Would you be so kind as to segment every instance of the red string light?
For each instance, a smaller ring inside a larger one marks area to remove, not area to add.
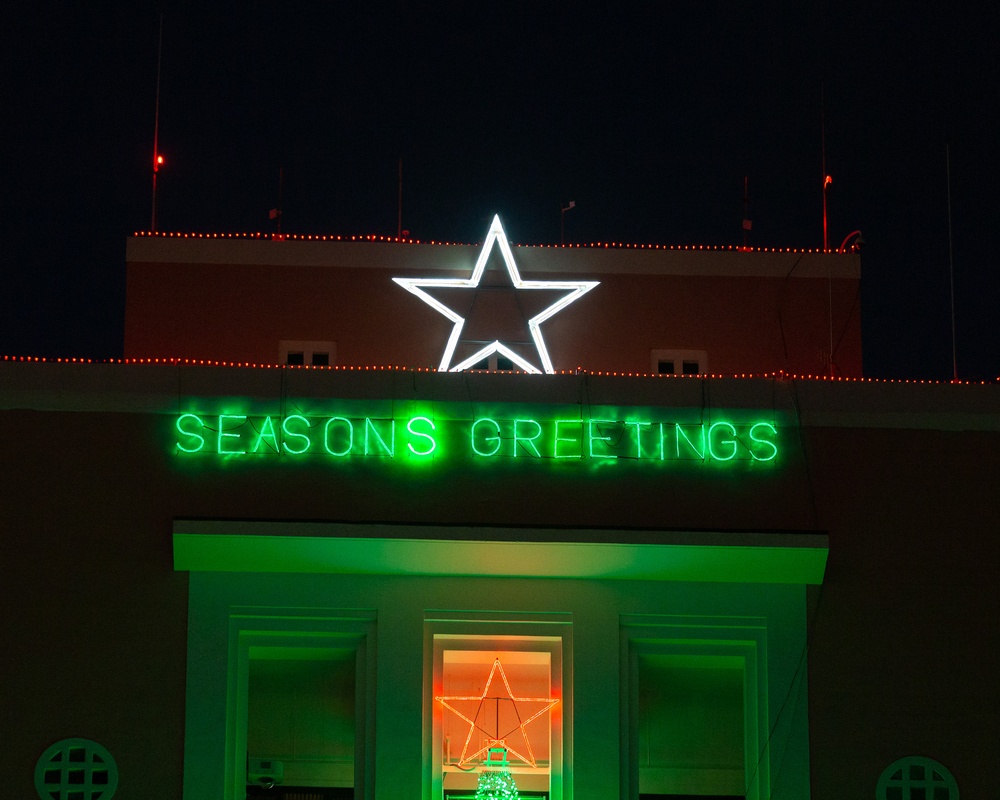
[[[128,366],[144,365],[224,367],[242,369],[308,369],[338,372],[356,371],[437,372],[437,367],[406,367],[394,365],[294,365],[271,363],[243,362],[183,358],[140,357],[97,359],[81,357],[46,357],[2,355],[0,361],[14,363],[113,364]],[[555,374],[642,379],[738,379],[747,380],[830,381],[857,383],[944,385],[984,386],[1000,383],[1000,377],[992,381],[983,380],[979,381],[955,379],[944,380],[856,377],[787,373],[782,370],[769,372],[724,374],[720,373],[675,375],[641,372],[593,371],[578,367],[571,370],[560,370]],[[469,370],[479,373],[506,375],[528,374],[518,370]]]
[[[345,236],[341,235],[254,233],[198,233],[134,231],[132,235],[136,238],[228,239],[245,239],[265,241],[285,241],[324,242],[328,241],[379,242],[398,244],[427,244],[439,246],[453,246],[476,247],[482,243],[447,242],[435,240],[423,241],[419,239],[395,237],[374,234]],[[836,250],[817,248],[785,248],[751,247],[728,245],[673,245],[646,243],[598,242],[589,243],[551,244],[516,244],[517,247],[575,249],[649,249],[675,251],[738,252],[801,254],[837,254]]]

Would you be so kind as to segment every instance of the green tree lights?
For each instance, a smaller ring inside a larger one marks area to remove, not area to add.
[[[499,768],[501,769],[483,769],[480,774],[475,800],[518,800],[519,796],[516,785],[509,769]]]

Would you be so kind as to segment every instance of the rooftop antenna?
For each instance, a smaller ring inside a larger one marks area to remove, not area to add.
[[[744,250],[748,249],[748,234],[752,227],[752,222],[749,216],[748,210],[749,200],[749,176],[744,176],[743,203],[743,214],[742,227],[744,240],[743,245]]]
[[[828,188],[832,183],[832,177],[826,172],[825,149],[825,84],[821,83],[821,154],[823,182],[823,251],[829,253],[827,206],[827,198]],[[829,372],[831,378],[835,377],[833,329],[832,262],[828,259],[829,349]]]
[[[283,189],[283,166],[279,166],[278,197],[277,206],[269,211],[269,219],[276,221],[276,233],[280,238],[281,230],[282,209]]]
[[[948,239],[951,309],[951,326],[953,373],[953,380],[958,381],[955,319],[954,269],[953,264],[952,229],[951,194],[950,187],[950,146],[946,143],[946,172],[947,194],[948,228]]]
[[[565,207],[561,207],[561,220],[560,241],[560,245],[564,247],[564,221],[566,212],[574,208],[576,204],[575,201],[569,201]]]
[[[157,65],[157,74],[155,104],[154,127],[153,158],[152,185],[152,195],[151,232],[156,232],[157,173],[164,160],[158,149],[158,128],[160,93],[160,82],[162,49],[163,15],[161,11],[159,21],[159,35]]]
[[[398,199],[397,222],[397,239],[402,238],[402,203],[403,191],[402,187],[403,173],[403,166],[402,157],[400,156],[398,160]]]
[[[821,82],[821,153],[823,184],[823,248],[825,252],[829,250],[827,215],[827,196],[828,188],[832,182],[832,177],[827,174],[825,156],[825,86]]]

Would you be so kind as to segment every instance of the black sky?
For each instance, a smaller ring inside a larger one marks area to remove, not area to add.
[[[512,242],[558,243],[561,202],[578,203],[566,217],[566,241],[741,245],[743,176],[749,176],[754,247],[822,246],[821,111],[824,105],[831,247],[857,228],[867,241],[862,257],[865,369],[870,376],[948,379],[952,372],[945,147],[949,145],[959,377],[994,380],[1000,375],[998,248],[1000,101],[999,12],[983,4],[753,2],[531,3],[480,2],[302,3],[262,0],[207,4],[38,4],[7,14],[2,36],[4,278],[0,292],[0,355],[118,357],[122,349],[125,238],[150,224],[152,144],[159,12],[164,13],[159,145],[168,162],[160,176],[157,228],[168,231],[269,231],[268,210],[277,204],[278,168],[284,168],[284,230],[295,233],[388,235],[396,232],[397,158],[404,162],[403,227],[422,240],[480,242],[494,213],[500,213]]]

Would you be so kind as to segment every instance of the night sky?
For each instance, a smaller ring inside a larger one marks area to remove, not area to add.
[[[479,243],[498,212],[512,243],[559,243],[561,204],[577,202],[565,218],[567,242],[742,245],[744,175],[749,177],[752,247],[822,247],[822,136],[824,116],[831,248],[857,228],[863,233],[862,306],[866,373],[871,377],[952,378],[946,144],[950,154],[958,376],[995,381],[1000,373],[1000,264],[1000,55],[1000,14],[991,3],[646,2],[642,3],[496,2],[284,2],[259,0],[198,5],[38,3],[6,14],[1,34],[3,279],[0,290],[0,355],[111,358],[122,355],[126,236],[149,228],[159,14],[164,12],[159,143],[167,162],[159,177],[157,229],[187,232],[273,231],[267,212],[278,204],[278,168],[284,169],[283,228],[288,233],[396,235],[398,158],[403,160],[403,227],[418,239]]]

